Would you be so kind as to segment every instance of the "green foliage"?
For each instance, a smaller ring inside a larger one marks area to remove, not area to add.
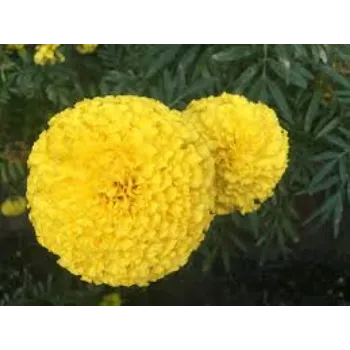
[[[232,260],[238,253],[258,256],[262,262],[277,255],[288,254],[304,232],[318,230],[324,225],[332,225],[334,237],[339,235],[345,208],[350,200],[350,158],[350,45],[100,45],[94,54],[81,56],[68,45],[62,49],[67,61],[51,66],[36,66],[33,62],[33,48],[29,47],[19,54],[7,52],[4,46],[0,48],[0,90],[1,154],[6,146],[16,141],[31,145],[52,114],[85,97],[112,94],[133,94],[150,96],[161,100],[171,107],[183,109],[190,100],[222,92],[241,93],[253,100],[266,102],[277,111],[282,125],[289,131],[291,146],[289,168],[273,197],[256,213],[244,216],[236,214],[219,217],[212,226],[199,253],[202,257],[203,271],[209,271],[214,261],[221,260],[227,272],[231,271]],[[0,156],[1,183],[6,186],[7,180],[12,177],[8,161]],[[25,171],[21,176],[25,179]]]

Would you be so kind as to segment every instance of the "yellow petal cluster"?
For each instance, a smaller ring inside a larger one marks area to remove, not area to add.
[[[156,100],[133,96],[107,96],[83,101],[56,115],[34,145],[28,161],[30,172],[28,179],[27,196],[30,209],[30,219],[34,226],[39,243],[58,256],[60,264],[74,274],[82,276],[83,280],[97,284],[105,283],[114,286],[146,285],[178,269],[186,263],[190,255],[199,245],[212,219],[215,199],[214,176],[214,162],[205,139],[183,119],[180,112],[172,111]]]
[[[272,195],[275,187],[286,170],[288,158],[288,139],[287,132],[281,127],[274,111],[262,103],[252,103],[242,96],[224,93],[220,96],[204,98],[196,101],[192,101],[183,113],[208,140],[216,165],[216,214],[225,214],[235,211],[245,214],[255,210],[267,199]]]
[[[98,45],[99,44],[78,44],[80,45],[76,45],[76,50],[81,54],[87,54],[91,53],[95,51]]]
[[[62,53],[60,53],[58,49],[62,45],[58,44],[40,44],[42,45],[37,45],[35,49],[36,51],[34,55],[34,60],[35,64],[40,65],[55,64],[53,63],[60,62],[64,62],[65,58]]]
[[[17,216],[22,214],[26,211],[27,203],[26,198],[22,196],[14,196],[6,199],[1,205],[1,213],[5,216],[10,217]]]
[[[122,301],[119,293],[112,293],[104,296],[99,304],[101,306],[120,306],[122,305]]]
[[[18,51],[24,48],[26,46],[23,44],[7,44],[6,47],[9,50],[14,51]]]

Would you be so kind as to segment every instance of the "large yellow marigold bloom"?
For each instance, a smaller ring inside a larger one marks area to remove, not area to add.
[[[226,214],[237,210],[243,214],[249,213],[255,210],[267,199],[271,196],[276,185],[280,180],[287,167],[288,153],[288,139],[287,132],[281,128],[275,112],[264,104],[250,102],[242,96],[225,93],[218,97],[210,97],[191,102],[183,113],[207,139],[210,145],[216,164],[216,187],[217,191],[216,204],[216,214]]]
[[[192,251],[198,247],[211,221],[214,204],[214,163],[205,139],[187,125],[179,112],[172,111],[155,100],[132,96],[110,96],[83,101],[55,116],[49,123],[49,129],[43,132],[34,145],[28,161],[30,170],[27,194],[30,210],[30,218],[34,226],[39,243],[59,256],[59,264],[74,274],[82,276],[83,280],[98,284],[105,283],[114,286],[146,285],[178,269],[186,263]]]
[[[63,62],[65,61],[65,57],[58,51],[60,46],[62,45],[58,44],[42,44],[36,46],[36,51],[34,55],[34,62],[38,65],[42,65],[53,64],[57,62]]]

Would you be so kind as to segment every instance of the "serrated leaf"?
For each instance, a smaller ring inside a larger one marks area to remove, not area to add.
[[[335,129],[339,124],[339,120],[337,119],[333,119],[327,124],[316,134],[315,139],[317,139],[325,135]]]
[[[326,190],[330,188],[336,184],[339,183],[339,178],[338,176],[334,176],[323,182],[318,185],[311,187],[311,185],[308,189],[307,193],[310,195]]]
[[[237,235],[233,234],[228,234],[229,239],[233,242],[233,244],[241,250],[245,252],[247,252],[247,249],[245,245],[244,244]]]
[[[265,85],[265,83],[263,79],[262,78],[258,78],[255,82],[251,84],[251,87],[247,93],[247,97],[253,100],[257,101],[259,98],[261,90]]]
[[[179,52],[180,48],[181,50],[181,45],[172,45],[164,51],[163,52],[159,52],[158,55],[159,57],[157,58],[149,69],[145,76],[146,80],[152,77],[158,73],[160,71],[168,64],[173,61]]]
[[[348,174],[346,168],[345,161],[346,161],[345,159],[341,159],[339,163],[339,173],[341,181],[344,185],[347,182],[348,178]]]
[[[221,256],[224,266],[225,269],[227,273],[230,273],[231,271],[231,257],[229,251],[223,247],[221,250]]]
[[[211,268],[213,263],[217,256],[217,254],[218,250],[217,245],[207,256],[203,263],[202,267],[202,271],[205,273],[209,271]]]
[[[253,233],[255,239],[257,239],[257,238],[259,234],[259,217],[257,213],[251,213],[248,218],[251,230]]]
[[[0,168],[0,173],[1,181],[3,184],[7,184],[9,181],[5,167],[5,164],[2,164]]]
[[[270,66],[278,76],[284,80],[287,85],[291,84],[290,83],[303,89],[307,88],[308,83],[307,79],[294,68],[289,64],[288,66],[282,62],[272,60],[268,62]]]
[[[310,80],[314,78],[314,76],[311,72],[298,62],[294,62],[293,65],[294,65],[294,69],[296,70],[308,80]]]
[[[337,200],[337,202],[335,206],[333,222],[333,233],[335,238],[337,238],[339,234],[339,229],[342,217],[343,211],[343,203],[341,193],[338,193]]]
[[[341,138],[337,136],[333,135],[328,135],[325,137],[327,141],[339,147],[344,150],[348,151],[350,148],[350,144],[349,144]]]
[[[169,71],[166,68],[163,73],[163,77],[164,95],[164,102],[167,103],[168,103],[173,99],[176,87],[176,81],[172,79],[172,78]]]
[[[230,62],[237,61],[250,56],[254,53],[251,47],[247,45],[241,46],[237,46],[233,45],[233,46],[229,48],[219,52],[212,55],[212,59],[219,62]]]
[[[320,215],[323,214],[324,217],[328,212],[328,216],[333,212],[336,202],[337,204],[338,197],[338,193],[337,193],[327,198],[327,200],[323,203],[324,204],[315,211],[313,213],[303,224],[303,226],[307,225]]]
[[[281,225],[283,228],[288,237],[294,242],[299,242],[299,239],[296,228],[294,226],[289,219],[283,217],[281,221]]]
[[[327,66],[323,66],[323,70],[331,77],[333,81],[347,88],[350,88],[350,83],[349,79],[344,77],[344,76],[337,72],[336,72],[329,67]]]
[[[191,97],[196,94],[200,95],[200,94],[205,92],[205,90],[212,87],[213,85],[214,80],[212,79],[204,78],[200,78],[193,83],[179,96],[173,101],[169,103],[169,107],[176,107],[177,104],[182,100],[191,96]]]
[[[281,117],[288,121],[289,123],[293,124],[293,120],[290,108],[287,101],[280,88],[276,83],[269,79],[267,81],[267,85],[276,104],[282,112]]]
[[[303,88],[301,89],[306,89],[308,85],[308,81],[297,69],[292,66],[290,70],[290,81],[293,85]]]
[[[315,91],[312,97],[306,113],[304,124],[304,131],[308,133],[311,129],[312,124],[318,112],[320,105],[322,97],[322,95],[319,91]]]
[[[318,184],[322,181],[323,181],[326,176],[331,173],[334,168],[336,163],[337,163],[337,160],[333,160],[325,164],[321,169],[313,178],[309,186],[310,191]]]
[[[350,182],[348,182],[346,187],[347,199],[350,204]]]
[[[242,93],[251,81],[255,76],[259,69],[259,65],[256,64],[256,65],[251,66],[244,70],[242,74],[234,81],[235,91]]]
[[[194,45],[189,45],[191,46],[185,49],[187,49],[180,62],[179,66],[182,66],[185,71],[186,71],[191,64],[194,64],[195,60],[197,57],[201,49],[200,45],[196,45],[198,44]]]
[[[335,160],[340,158],[345,154],[344,152],[340,153],[336,152],[326,151],[321,153],[310,157],[310,160],[313,161],[317,162],[327,160],[333,159]]]

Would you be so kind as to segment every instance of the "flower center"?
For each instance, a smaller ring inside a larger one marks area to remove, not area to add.
[[[136,184],[135,179],[129,178],[124,181],[113,181],[110,187],[104,191],[99,193],[99,197],[101,201],[104,205],[115,207],[116,206],[120,206],[128,209],[134,201],[136,196],[139,194],[139,185]]]

